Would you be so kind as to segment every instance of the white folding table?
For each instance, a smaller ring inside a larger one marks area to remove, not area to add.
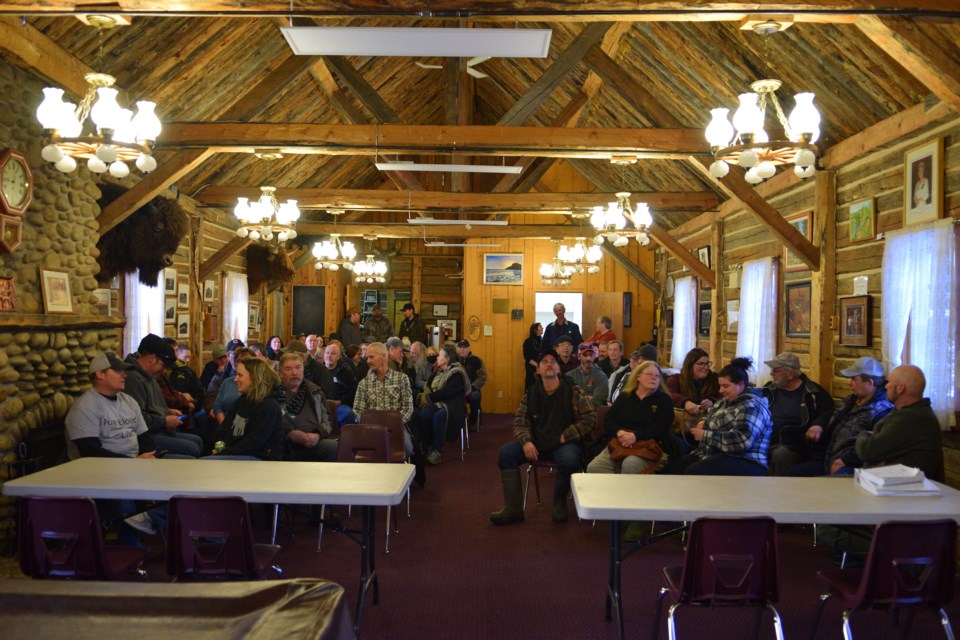
[[[789,478],[779,477],[740,477],[581,473],[572,475],[573,496],[580,519],[610,520],[608,589],[605,601],[605,617],[610,620],[612,605],[616,615],[617,637],[622,640],[624,634],[621,604],[621,550],[620,522],[638,520],[687,521],[706,516],[739,517],[770,516],[780,523],[823,523],[847,525],[874,525],[886,520],[924,520],[950,518],[960,522],[960,491],[938,484],[942,492],[941,497],[877,497],[857,487],[851,477]],[[644,544],[628,545],[633,549]]]
[[[375,564],[375,507],[396,505],[401,502],[414,476],[414,465],[370,463],[366,464],[221,460],[217,461],[121,458],[82,458],[43,471],[7,482],[3,486],[3,494],[13,496],[82,496],[99,499],[167,500],[174,495],[199,496],[240,496],[250,503],[353,505],[362,506],[360,585],[355,625],[358,636],[366,592],[372,582],[374,605],[379,603],[379,585]]]

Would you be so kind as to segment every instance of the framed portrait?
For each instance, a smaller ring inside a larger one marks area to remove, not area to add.
[[[855,202],[850,205],[849,234],[851,243],[868,241],[874,239],[876,235],[876,199],[872,197]]]
[[[18,310],[15,286],[15,281],[13,277],[0,277],[0,312],[9,312]]]
[[[711,267],[710,260],[710,245],[705,245],[700,247],[696,251],[697,257],[699,261],[709,268]]]
[[[939,219],[942,215],[943,203],[943,167],[942,163],[943,149],[943,139],[938,137],[905,152],[904,169],[904,226],[923,223]]]
[[[184,309],[189,307],[189,283],[180,283],[177,287],[177,301],[178,307]]]
[[[165,305],[164,322],[170,324],[176,323],[177,298],[172,297],[165,297]]]
[[[66,270],[54,269],[40,269],[41,285],[44,309],[46,314],[68,314],[73,312],[72,297],[69,274]]]
[[[253,330],[259,323],[259,305],[255,304],[250,304],[248,308],[248,325],[250,330]]]
[[[523,254],[484,254],[484,269],[483,280],[484,284],[499,285],[523,285]]]
[[[112,311],[112,293],[111,289],[105,288],[101,288],[94,290],[93,294],[96,299],[95,306],[95,315],[109,317]]]
[[[632,327],[632,292],[623,292],[623,320],[622,324],[624,328],[628,328]]]
[[[800,232],[808,241],[812,241],[812,220],[813,212],[809,211],[802,213],[793,215],[785,218],[785,220]],[[784,271],[786,272],[791,271],[808,270],[809,268],[801,259],[785,248]]]
[[[702,337],[709,337],[710,333],[710,326],[712,315],[712,308],[709,303],[699,304],[698,323],[698,335]]]
[[[214,280],[204,280],[203,297],[203,302],[210,302],[214,301]]]
[[[786,284],[786,337],[809,337],[811,328],[811,281],[791,283]]]
[[[177,331],[177,338],[189,338],[189,313],[178,313],[176,325]]]
[[[444,304],[433,304],[433,317],[447,317],[448,313],[448,305]]]
[[[734,334],[738,333],[740,300],[726,300],[726,332],[729,334]]]
[[[163,270],[164,284],[164,294],[176,294],[177,282],[177,274],[175,268],[166,268]]]
[[[840,344],[855,346],[870,346],[870,327],[871,323],[870,312],[870,295],[865,295],[840,298]]]

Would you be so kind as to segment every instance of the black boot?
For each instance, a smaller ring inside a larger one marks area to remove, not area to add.
[[[568,511],[567,500],[570,489],[570,480],[569,476],[561,476],[558,472],[558,476],[555,482],[555,486],[553,502],[552,517],[553,521],[559,523],[567,522],[569,517]]]
[[[501,470],[505,504],[501,509],[490,514],[490,520],[497,525],[505,525],[524,521],[524,515],[522,501],[522,491],[520,473],[520,469]]]

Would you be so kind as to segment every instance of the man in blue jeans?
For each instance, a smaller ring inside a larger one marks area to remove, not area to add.
[[[552,348],[540,353],[537,370],[538,380],[527,389],[522,399],[514,421],[514,441],[500,447],[498,464],[502,476],[505,504],[499,511],[491,513],[490,518],[494,524],[503,525],[524,521],[519,465],[543,459],[557,462],[557,470],[553,503],[552,520],[559,523],[568,521],[567,497],[570,491],[570,475],[582,469],[585,447],[589,445],[596,416],[592,402],[576,385],[560,376],[559,356]]]

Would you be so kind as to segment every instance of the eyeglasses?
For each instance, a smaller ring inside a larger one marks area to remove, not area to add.
[[[659,379],[662,376],[658,373],[655,373],[651,372],[649,373],[645,373],[641,374],[641,376],[646,377]]]
[[[700,361],[694,363],[694,366],[709,367],[713,364],[712,363],[711,361]]]

